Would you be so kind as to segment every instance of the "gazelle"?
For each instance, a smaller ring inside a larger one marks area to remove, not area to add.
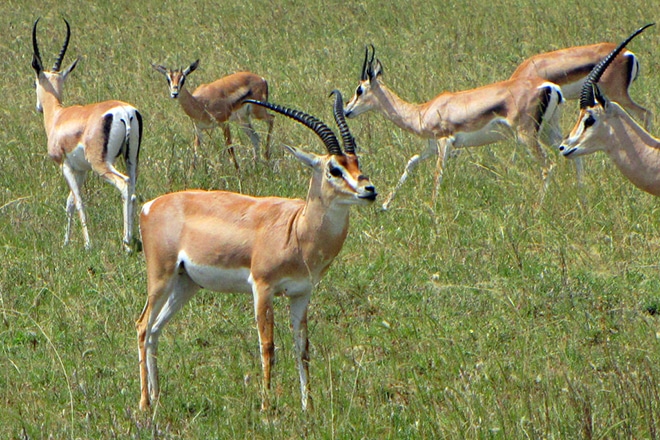
[[[617,46],[613,43],[599,43],[590,45],[572,47],[536,55],[527,59],[520,64],[511,76],[510,79],[533,76],[538,76],[556,84],[561,87],[564,98],[568,100],[574,100],[580,98],[580,92],[589,72]],[[653,114],[647,109],[634,102],[629,93],[629,88],[639,73],[639,61],[632,51],[625,50],[611,62],[610,66],[600,79],[599,86],[603,93],[611,100],[615,101],[640,121],[648,130],[653,119]]]
[[[559,149],[565,157],[574,158],[600,151],[605,152],[625,176],[637,187],[656,196],[660,196],[660,140],[652,136],[643,128],[617,103],[608,99],[601,91],[597,83],[619,52],[636,36],[652,24],[648,24],[634,32],[594,68],[583,85],[580,101],[580,112],[578,121]]]
[[[260,140],[250,122],[250,116],[266,122],[268,127],[264,156],[268,161],[271,134],[274,120],[274,116],[267,112],[264,108],[245,103],[248,98],[264,102],[268,101],[268,84],[265,79],[251,72],[240,72],[229,75],[208,84],[203,84],[196,88],[191,95],[185,86],[185,81],[188,75],[198,68],[199,59],[186,68],[174,69],[169,69],[161,65],[152,64],[153,68],[165,76],[169,85],[170,97],[178,100],[183,110],[191,119],[195,127],[194,150],[195,160],[197,155],[197,149],[201,144],[204,130],[212,131],[217,125],[223,129],[226,144],[237,171],[239,166],[232,143],[229,121],[237,121],[253,144],[255,160],[259,158]]]
[[[542,166],[545,191],[552,166],[540,142],[555,147],[561,140],[559,125],[559,105],[563,100],[560,87],[537,77],[522,78],[495,83],[475,89],[456,93],[446,92],[423,104],[408,103],[391,91],[382,81],[382,64],[377,58],[374,62],[375,50],[372,45],[372,53],[369,59],[369,47],[366,48],[360,81],[355,93],[345,108],[345,115],[350,118],[375,109],[403,129],[429,140],[427,148],[409,160],[400,179],[383,204],[383,209],[387,209],[397,192],[420,161],[438,155],[433,196],[434,200],[442,177],[443,167],[452,148],[486,145],[506,139],[513,134],[519,142],[525,144],[533,153]]]
[[[309,361],[307,327],[307,311],[313,287],[318,283],[340,251],[348,232],[350,206],[373,203],[377,194],[369,179],[362,174],[355,149],[355,144],[344,119],[342,98],[338,91],[332,91],[336,95],[334,110],[335,119],[340,128],[344,149],[343,153],[333,131],[317,119],[304,113],[265,102],[249,100],[251,104],[265,107],[294,119],[313,130],[325,144],[329,155],[320,156],[287,146],[295,158],[313,170],[307,200],[272,197],[255,197],[223,191],[185,191],[163,195],[145,204],[139,219],[147,268],[148,300],[136,324],[138,340],[141,387],[140,409],[147,409],[159,396],[157,361],[158,338],[165,325],[190,299],[201,288],[222,292],[252,293],[260,345],[263,373],[262,409],[268,409],[268,393],[274,356],[273,329],[273,298],[277,295],[286,295],[290,302],[290,321],[293,330],[302,397],[303,411],[310,403],[308,376]]]
[[[61,168],[70,190],[66,205],[67,223],[64,244],[69,243],[74,206],[78,213],[82,227],[86,249],[91,246],[81,194],[81,190],[88,172],[92,170],[120,191],[123,202],[124,247],[129,251],[132,237],[135,196],[138,162],[142,133],[142,117],[136,108],[124,102],[112,100],[92,104],[63,107],[62,96],[65,80],[77,64],[78,58],[63,71],[59,70],[71,36],[69,23],[65,20],[67,31],[65,41],[52,69],[48,72],[44,69],[37,42],[37,19],[34,24],[32,33],[33,51],[32,66],[36,73],[37,111],[44,114],[44,124],[48,142],[48,154]],[[115,169],[114,162],[120,155],[125,159],[128,177]]]

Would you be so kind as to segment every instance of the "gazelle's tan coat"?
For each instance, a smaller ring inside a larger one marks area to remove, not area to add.
[[[398,96],[384,84],[381,78],[382,66],[379,60],[374,60],[373,52],[370,61],[367,47],[361,79],[355,93],[345,108],[345,115],[350,118],[372,110],[377,111],[401,128],[428,140],[428,147],[410,159],[399,181],[384,203],[382,208],[386,209],[419,161],[438,155],[434,196],[441,181],[443,168],[451,148],[456,148],[486,145],[513,137],[528,147],[542,165],[545,188],[552,166],[541,143],[554,147],[562,140],[559,128],[559,104],[563,101],[559,87],[538,77],[527,77],[495,83],[475,89],[456,93],[446,92],[425,103],[417,104],[407,102]]]
[[[531,57],[522,62],[510,77],[511,79],[523,77],[536,76],[543,78],[560,86],[565,99],[570,100],[578,99],[583,85],[590,71],[617,46],[613,43],[600,43],[588,45],[571,47],[539,54]],[[599,86],[603,92],[611,100],[615,101],[648,128],[652,122],[653,116],[650,111],[636,103],[629,94],[629,88],[639,73],[639,61],[632,51],[625,50],[614,59],[599,81]]]
[[[74,61],[66,70],[60,71],[61,62],[66,52],[70,35],[70,28],[66,19],[67,33],[64,45],[52,70],[48,71],[44,70],[36,39],[37,19],[33,28],[33,60],[32,65],[36,75],[37,110],[44,114],[44,125],[48,141],[48,154],[61,168],[70,190],[67,202],[67,225],[65,237],[65,244],[69,243],[74,207],[78,212],[81,223],[86,248],[91,246],[81,194],[82,187],[88,171],[92,170],[120,191],[123,202],[124,245],[129,251],[132,238],[136,181],[140,145],[142,134],[142,118],[136,108],[129,104],[119,101],[106,101],[93,104],[64,107],[62,103],[63,86],[68,75],[75,67],[78,60]],[[125,159],[128,176],[117,171],[113,164],[120,155]]]
[[[159,396],[157,361],[158,338],[165,324],[201,288],[222,292],[252,293],[259,337],[263,371],[263,410],[268,406],[267,391],[270,387],[271,367],[274,361],[273,324],[273,297],[284,294],[290,301],[290,319],[294,334],[301,389],[303,410],[309,405],[307,311],[312,289],[320,280],[341,249],[348,232],[350,206],[356,204],[367,204],[375,201],[376,193],[368,178],[362,174],[349,132],[345,140],[345,153],[341,152],[334,134],[323,124],[311,117],[262,102],[272,109],[291,117],[313,129],[323,139],[330,154],[321,157],[292,147],[287,147],[297,159],[313,169],[307,200],[272,197],[255,197],[223,191],[186,191],[164,195],[145,204],[139,217],[147,269],[148,301],[137,323],[141,385],[140,407],[146,410]],[[341,98],[338,93],[339,124],[344,127]]]
[[[187,76],[198,67],[199,60],[197,60],[185,69],[169,69],[163,66],[152,64],[154,69],[165,76],[169,85],[170,97],[178,100],[182,108],[192,121],[195,127],[194,154],[197,155],[197,149],[201,144],[204,130],[211,131],[218,125],[222,128],[228,150],[237,169],[239,168],[232,142],[229,122],[234,121],[238,122],[252,142],[254,150],[254,158],[258,160],[260,153],[260,142],[259,137],[250,123],[250,117],[265,121],[268,127],[264,157],[269,160],[269,150],[274,118],[265,108],[244,103],[245,99],[253,99],[266,102],[268,98],[268,85],[265,79],[251,72],[239,72],[226,76],[208,84],[201,84],[191,94],[185,86]]]
[[[649,24],[637,30],[619,45],[592,70],[584,84],[580,99],[580,114],[576,124],[559,148],[565,157],[575,158],[601,151],[605,152],[624,175],[637,187],[656,196],[660,196],[660,139],[655,138],[642,127],[617,103],[610,100],[600,87],[600,79],[604,77],[613,62],[628,42],[652,24]]]

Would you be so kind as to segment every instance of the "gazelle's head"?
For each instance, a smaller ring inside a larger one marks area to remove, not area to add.
[[[383,70],[381,62],[375,58],[375,48],[371,44],[371,56],[369,56],[369,45],[365,49],[365,56],[363,64],[359,83],[353,96],[346,105],[344,109],[344,116],[351,118],[357,116],[374,108],[377,104],[377,98],[371,89],[378,87],[378,81]]]
[[[328,152],[328,155],[317,155],[289,146],[285,146],[299,161],[313,169],[315,177],[321,179],[320,188],[310,188],[311,197],[319,196],[328,202],[343,204],[367,204],[375,201],[377,193],[369,178],[362,173],[356,153],[356,145],[344,118],[342,94],[336,89],[332,92],[335,97],[333,111],[336,122],[340,130],[344,151],[340,147],[339,142],[333,131],[325,124],[313,116],[268,102],[263,102],[249,99],[244,101],[263,106],[296,120],[314,131],[323,142]]]
[[[161,65],[157,65],[152,63],[152,67],[157,71],[165,76],[168,82],[170,94],[170,98],[177,98],[184,85],[187,75],[197,69],[200,60],[198,59],[185,69],[183,68],[172,70]]]
[[[631,40],[654,23],[643,26],[635,31],[606,57],[599,62],[592,70],[585,81],[580,96],[580,112],[578,121],[568,136],[559,147],[560,153],[566,157],[576,157],[593,153],[600,150],[606,150],[611,143],[610,139],[611,133],[611,120],[617,116],[625,112],[617,103],[609,101],[599,88],[597,83],[609,65]]]
[[[36,75],[35,85],[37,97],[36,108],[38,112],[43,112],[43,103],[44,93],[52,94],[59,101],[61,101],[62,93],[65,80],[68,75],[75,67],[78,61],[78,58],[67,68],[63,71],[60,71],[61,64],[67,49],[70,37],[70,24],[65,20],[67,31],[63,46],[54,64],[53,68],[49,71],[44,70],[43,63],[39,51],[36,33],[39,20],[38,18],[34,23],[32,32],[33,54],[32,66],[35,71]]]

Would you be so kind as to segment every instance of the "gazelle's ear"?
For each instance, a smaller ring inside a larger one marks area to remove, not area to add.
[[[609,105],[609,101],[606,97],[602,92],[600,88],[596,83],[594,86],[594,95],[596,103],[600,105],[606,110],[608,109]]]
[[[378,78],[382,74],[384,70],[382,65],[379,59],[376,59],[371,76],[371,80]]]
[[[302,150],[292,146],[284,145],[284,146],[290,153],[294,155],[295,158],[304,164],[312,168],[317,167],[320,163],[320,156],[315,154],[306,152]]]
[[[184,70],[184,75],[187,75],[196,70],[199,64],[200,60],[198,58],[196,61],[192,63],[189,67]]]
[[[71,71],[73,71],[77,64],[80,58],[76,58],[64,71],[62,74],[62,78],[66,78]]]

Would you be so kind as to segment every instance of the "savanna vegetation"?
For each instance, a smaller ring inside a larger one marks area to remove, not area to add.
[[[337,87],[348,99],[358,82],[365,43],[374,43],[388,85],[408,101],[422,102],[445,90],[464,90],[506,78],[524,58],[540,52],[602,41],[619,41],[639,26],[658,19],[654,2],[539,0],[362,2],[320,1],[100,1],[4,0],[0,6],[0,64],[3,76],[0,121],[0,438],[63,438],[455,438],[660,438],[660,228],[658,200],[629,184],[602,153],[585,158],[585,185],[578,190],[573,164],[553,151],[547,152],[557,165],[545,199],[540,203],[541,171],[529,153],[513,141],[463,151],[449,161],[437,200],[431,203],[434,159],[420,165],[386,213],[376,206],[353,209],[350,234],[342,252],[314,293],[310,310],[311,382],[316,411],[302,414],[285,300],[276,301],[277,364],[274,368],[273,411],[259,412],[261,367],[251,297],[200,292],[165,329],[160,346],[162,399],[151,414],[140,412],[137,348],[134,325],[146,299],[144,255],[124,253],[121,243],[121,203],[117,191],[96,176],[89,177],[84,194],[93,249],[86,252],[77,220],[68,247],[63,247],[67,187],[58,167],[47,157],[43,117],[35,111],[31,32],[33,21],[41,16],[39,35],[45,66],[51,66],[65,36],[64,16],[72,25],[72,38],[63,66],[81,58],[66,84],[65,105],[120,98],[137,106],[145,118],[137,194],[140,204],[163,193],[188,188],[225,189],[251,194],[305,197],[310,174],[281,148],[282,143],[322,152],[322,144],[310,131],[288,119],[276,117],[271,162],[253,163],[251,141],[236,129],[241,174],[237,173],[225,150],[221,132],[216,130],[192,167],[193,126],[150,63],[184,67],[200,57],[200,66],[185,82],[190,88],[239,70],[249,70],[268,78],[272,102],[300,109],[332,123],[330,91]],[[426,142],[402,131],[379,115],[369,114],[348,121],[360,147],[363,168],[384,198],[396,182],[408,158],[423,148]],[[658,114],[660,36],[652,27],[629,45],[641,60],[642,72],[632,89],[634,99]],[[564,106],[563,127],[567,132],[577,117],[576,102]]]

